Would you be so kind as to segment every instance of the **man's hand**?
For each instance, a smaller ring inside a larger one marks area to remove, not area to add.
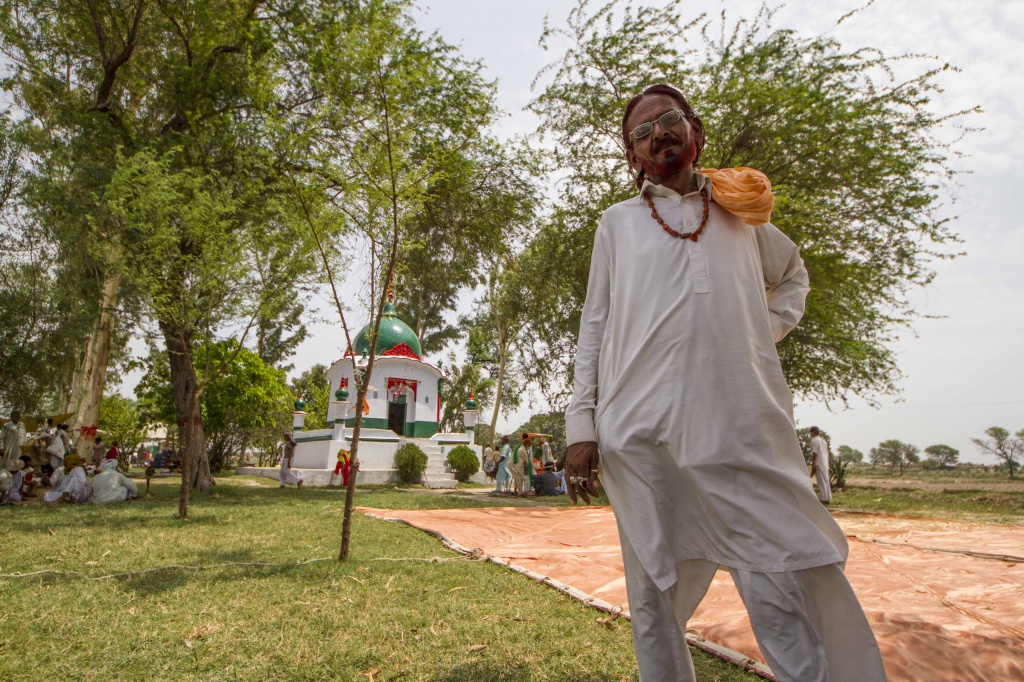
[[[582,442],[571,445],[567,450],[564,470],[568,493],[573,504],[577,504],[577,494],[587,505],[591,503],[590,495],[598,498],[600,485],[598,478],[599,454],[598,444],[594,442]]]

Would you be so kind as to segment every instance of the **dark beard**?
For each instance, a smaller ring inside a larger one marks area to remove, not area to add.
[[[691,165],[696,158],[697,153],[696,144],[696,140],[691,140],[691,144],[687,153],[682,156],[673,156],[661,162],[650,160],[640,160],[641,167],[647,177],[662,180],[673,176],[677,174],[685,167]]]
[[[685,160],[679,156],[674,156],[663,162],[659,162],[644,160],[639,161],[645,174],[649,178],[664,179],[676,175],[682,170],[685,165]]]

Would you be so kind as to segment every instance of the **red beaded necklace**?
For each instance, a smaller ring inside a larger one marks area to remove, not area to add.
[[[651,209],[651,215],[664,230],[669,234],[674,237],[682,239],[690,239],[695,242],[698,242],[698,237],[705,227],[709,216],[709,197],[706,189],[702,188],[700,192],[703,202],[703,215],[699,226],[694,232],[679,233],[666,224],[657,211],[650,195],[645,193],[644,197]]]

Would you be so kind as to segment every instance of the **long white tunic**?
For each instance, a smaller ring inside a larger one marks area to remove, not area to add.
[[[830,464],[828,447],[826,441],[819,436],[812,438],[810,444],[812,452],[815,454],[814,469],[815,481],[818,487],[818,499],[825,502],[831,502],[830,473]]]
[[[138,490],[136,484],[130,479],[114,469],[107,469],[94,476],[92,484],[92,495],[89,502],[93,504],[105,504],[115,502],[124,502],[138,497]]]
[[[74,468],[60,480],[59,484],[50,491],[44,494],[44,502],[58,502],[64,493],[71,493],[72,500],[78,503],[87,503],[92,491],[87,476],[83,467],[79,466]]]
[[[793,425],[791,396],[774,346],[800,321],[808,288],[807,274],[795,244],[771,224],[751,227],[712,202],[708,224],[697,242],[670,237],[659,227],[642,196],[616,204],[605,212],[596,231],[586,303],[582,314],[575,368],[574,394],[566,414],[567,442],[597,441],[601,450],[602,478],[617,517],[646,571],[662,591],[676,583],[676,562],[698,558],[741,570],[764,572],[788,571],[845,561],[848,549],[843,533],[812,493]],[[699,224],[704,205],[698,192],[681,197],[670,189],[648,183],[643,190],[650,192],[661,217],[678,232],[694,231]],[[711,179],[697,174],[701,186]]]

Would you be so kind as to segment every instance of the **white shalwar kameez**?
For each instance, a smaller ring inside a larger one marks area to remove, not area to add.
[[[828,447],[826,441],[818,435],[811,439],[811,450],[816,456],[814,463],[814,473],[815,479],[818,489],[818,499],[825,504],[831,501],[831,491],[829,477],[830,464]]]
[[[295,442],[289,442],[285,444],[283,455],[280,464],[279,477],[280,487],[284,487],[288,484],[301,484],[303,481],[302,477],[289,466],[293,460],[295,446]]]
[[[791,396],[774,346],[800,321],[808,288],[808,275],[794,243],[773,225],[750,226],[712,202],[708,222],[698,241],[670,237],[659,227],[642,195],[609,207],[596,229],[586,304],[583,308],[575,367],[574,395],[566,414],[568,444],[594,440],[600,446],[602,479],[619,524],[636,653],[642,682],[676,682],[695,679],[682,628],[703,597],[719,565],[730,569],[750,615],[761,650],[781,682],[869,682],[886,679],[877,646],[868,623],[840,568],[849,552],[843,532],[814,496],[795,434]],[[663,220],[681,233],[698,229],[704,204],[698,191],[681,197],[669,188],[645,183]],[[820,592],[832,595],[827,607],[843,610],[842,621],[856,624],[838,633],[826,622],[836,614],[814,616],[812,602]],[[708,176],[695,174],[697,184],[711,190]]]
[[[44,502],[59,502],[64,493],[70,493],[73,501],[79,503],[88,503],[92,491],[84,467],[79,466],[74,468],[60,480],[59,484],[50,491],[44,494]]]
[[[94,476],[92,483],[92,493],[89,503],[94,504],[106,504],[116,502],[124,502],[138,497],[138,488],[132,480],[118,471],[114,468],[103,470]]]

